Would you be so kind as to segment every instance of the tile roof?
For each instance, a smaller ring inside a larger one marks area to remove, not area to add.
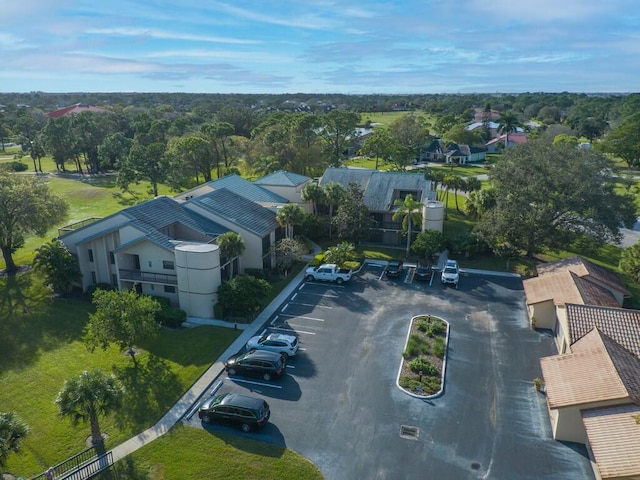
[[[509,133],[509,142],[516,144],[525,144],[528,140],[526,134],[519,132]],[[502,142],[506,141],[506,134],[503,134],[487,142],[485,145],[489,146],[498,142]]]
[[[103,222],[110,227],[97,231],[92,235],[83,237],[79,244],[83,244],[129,225],[140,231],[142,236],[136,242],[143,238],[167,249],[173,249],[177,241],[166,235],[161,230],[174,224],[180,224],[205,236],[214,238],[228,231],[228,229],[205,217],[186,209],[180,203],[166,196],[161,196],[149,201],[127,208],[119,212],[86,225],[80,229],[87,229],[92,228],[98,223]],[[117,216],[121,217],[119,222],[111,224],[110,220]],[[78,230],[65,234],[70,235]],[[120,249],[125,246],[121,244]]]
[[[239,227],[251,232],[260,237],[263,237],[276,229],[279,225],[277,221],[275,212],[256,203],[242,196],[227,188],[219,188],[201,196],[195,198],[189,201],[200,206],[209,212]]]
[[[47,117],[54,118],[59,118],[65,116],[78,114],[86,111],[96,113],[109,113],[110,111],[103,108],[85,104],[78,103],[73,105],[61,108],[53,111],[46,114]]]
[[[280,170],[262,177],[252,182],[257,185],[282,186],[297,186],[309,181],[310,177],[282,170]]]
[[[538,275],[560,271],[567,270],[571,271],[581,277],[588,276],[601,283],[624,294],[624,296],[631,296],[630,292],[626,287],[618,275],[607,269],[591,262],[580,256],[575,256],[558,261],[541,264],[537,266]]]
[[[609,307],[589,305],[566,304],[566,310],[567,320],[569,328],[569,343],[573,344],[590,332],[593,327],[597,328],[640,359],[640,311],[615,307]]]
[[[393,210],[394,193],[400,190],[421,191],[421,197],[414,200],[424,203],[435,198],[435,192],[431,191],[431,182],[425,179],[423,174],[417,173],[391,172],[363,169],[330,168],[326,170],[320,182],[323,186],[329,183],[336,182],[346,187],[350,183],[358,183],[364,190],[364,203],[371,212],[387,212]]]
[[[289,203],[289,200],[258,185],[249,181],[238,175],[233,174],[214,180],[210,181],[186,192],[182,192],[179,196],[181,198],[191,195],[195,198],[212,190],[227,189],[242,197],[255,203],[266,204],[282,204]]]
[[[590,448],[600,474],[600,478],[604,479],[635,478],[640,477],[640,427],[636,420],[640,414],[640,406],[632,404],[586,410],[582,412],[582,418],[589,441]]]
[[[613,307],[619,307],[618,301],[607,289],[592,282],[585,278],[581,278],[573,272],[565,270],[523,280],[523,284],[527,304],[531,305],[552,300],[555,305],[563,305],[568,303],[597,305]]]
[[[596,328],[572,345],[572,353],[541,358],[540,363],[546,386],[547,400],[550,408],[556,408],[607,401],[640,401],[640,380],[637,375],[640,370],[640,360],[634,356]]]

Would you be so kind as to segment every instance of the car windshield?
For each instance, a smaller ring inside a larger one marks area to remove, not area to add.
[[[444,271],[445,274],[456,274],[457,272],[456,268],[454,267],[446,267]]]

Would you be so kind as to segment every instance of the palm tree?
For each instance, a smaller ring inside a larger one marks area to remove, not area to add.
[[[276,217],[277,220],[280,225],[285,228],[285,234],[286,238],[293,238],[293,225],[299,225],[303,222],[305,214],[303,209],[299,205],[292,203],[285,205],[278,210]]]
[[[6,461],[10,453],[19,453],[22,441],[29,431],[29,427],[13,412],[8,412],[6,413],[0,413],[0,467],[4,467],[6,465]]]
[[[301,190],[301,197],[303,201],[307,202],[311,202],[312,206],[313,214],[316,215],[317,213],[317,207],[319,203],[321,203],[324,198],[325,194],[323,189],[317,183],[313,182],[308,184]]]
[[[336,208],[340,204],[342,200],[345,196],[346,192],[345,188],[341,184],[334,182],[324,185],[324,190],[326,202],[329,207],[329,237],[331,240],[332,234],[332,219],[335,206]]]
[[[59,393],[55,401],[61,416],[70,418],[74,425],[81,421],[90,423],[92,444],[101,444],[103,440],[98,421],[98,415],[106,415],[119,407],[121,403],[123,391],[121,386],[113,375],[108,375],[101,370],[83,371],[79,376],[66,381],[63,388]]]
[[[246,246],[241,236],[235,232],[227,232],[217,237],[217,243],[220,249],[222,257],[231,262],[230,273],[230,279],[233,279],[234,273],[233,260],[244,252]]]
[[[409,257],[410,248],[412,236],[412,228],[413,224],[421,224],[422,218],[421,208],[424,207],[422,203],[415,201],[411,194],[407,194],[404,200],[400,199],[395,200],[394,205],[398,206],[398,210],[393,214],[392,219],[395,220],[402,219],[402,226],[404,231],[407,232],[406,257]]]
[[[444,189],[444,194],[443,198],[445,209],[445,221],[448,217],[447,213],[448,209],[448,198],[450,189],[454,187],[454,186],[457,181],[457,177],[453,175],[445,175],[442,182],[442,185]]]
[[[45,276],[47,284],[51,285],[55,293],[68,294],[72,291],[73,282],[80,280],[82,276],[76,256],[72,255],[61,241],[54,239],[54,240],[39,247],[36,251],[32,264],[35,269],[41,271]]]
[[[500,114],[499,125],[499,134],[506,134],[505,143],[505,150],[508,149],[509,141],[509,135],[516,132],[521,125],[516,115],[512,111],[508,111]]]

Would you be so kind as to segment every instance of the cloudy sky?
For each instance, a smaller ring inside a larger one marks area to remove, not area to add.
[[[410,93],[528,92],[640,92],[640,7],[637,0],[366,0],[343,2],[328,0],[236,0],[230,1],[190,0],[5,0],[1,9],[2,25],[0,32],[0,92],[46,91],[51,92],[106,91],[240,93]]]

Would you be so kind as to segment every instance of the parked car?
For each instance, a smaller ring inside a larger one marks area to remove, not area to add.
[[[432,266],[424,264],[418,264],[415,270],[414,277],[416,281],[430,281],[432,274]]]
[[[280,354],[284,356],[286,361],[289,357],[295,356],[298,350],[299,346],[298,338],[296,336],[278,333],[273,333],[261,336],[257,336],[250,338],[246,345],[247,350],[255,349],[272,351]]]
[[[306,268],[305,277],[306,281],[326,281],[335,282],[340,285],[350,280],[353,272],[349,269],[339,267],[335,264],[323,264],[319,266]]]
[[[457,287],[459,279],[459,268],[456,260],[447,260],[444,268],[441,274],[441,282],[444,284],[453,284]]]
[[[262,399],[242,394],[232,393],[226,393],[212,397],[207,400],[200,406],[198,414],[200,419],[206,423],[217,422],[239,425],[243,431],[248,432],[255,427],[261,427],[265,425],[270,417],[270,409],[268,403]]]
[[[388,263],[386,270],[386,275],[389,276],[395,277],[399,276],[402,272],[403,268],[403,261],[401,260],[390,260]]]
[[[275,377],[279,377],[284,373],[286,361],[284,357],[278,353],[264,350],[248,350],[250,351],[231,357],[224,364],[226,372],[230,375],[242,374],[262,377],[266,382]]]

